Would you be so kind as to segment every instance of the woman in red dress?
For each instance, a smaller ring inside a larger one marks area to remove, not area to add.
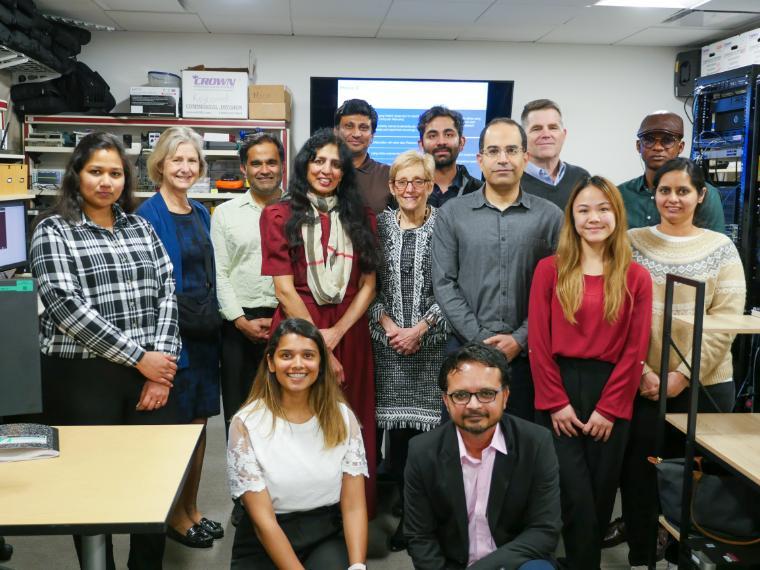
[[[280,303],[273,318],[272,331],[286,316],[310,320],[319,328],[330,351],[330,363],[340,380],[347,400],[361,424],[366,447],[370,478],[366,487],[369,516],[374,514],[375,422],[374,369],[366,311],[375,294],[375,272],[379,258],[375,215],[363,204],[355,182],[355,173],[349,149],[329,128],[315,133],[304,145],[295,158],[293,175],[285,200],[265,208],[260,221],[262,244],[262,275],[273,275],[276,295]]]

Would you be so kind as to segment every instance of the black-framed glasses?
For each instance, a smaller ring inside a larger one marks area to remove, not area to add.
[[[651,134],[644,134],[639,137],[639,141],[644,148],[649,149],[653,148],[658,141],[663,148],[669,149],[676,145],[682,138],[668,134],[664,134],[660,136],[656,136]]]
[[[481,154],[491,159],[496,159],[500,157],[502,153],[509,157],[514,157],[520,155],[524,150],[519,146],[512,145],[502,148],[496,146],[492,146],[485,148],[481,150]]]
[[[402,191],[406,189],[409,184],[411,184],[415,190],[423,190],[430,181],[429,179],[415,178],[411,180],[403,179],[394,179],[392,182],[396,190]]]
[[[449,393],[446,394],[452,402],[457,405],[464,405],[468,404],[474,395],[478,401],[483,404],[490,403],[495,400],[499,390],[489,389],[482,389],[476,392],[472,392],[460,390]]]

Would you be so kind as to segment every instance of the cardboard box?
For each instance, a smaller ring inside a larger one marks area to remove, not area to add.
[[[715,74],[722,71],[721,61],[722,59],[722,50],[723,42],[715,42],[703,47],[701,51],[701,75],[702,77]]]
[[[201,68],[193,68],[182,71],[182,117],[203,118],[219,118],[244,119],[248,117],[248,73],[244,70],[237,70],[233,71]]]
[[[15,194],[24,194],[28,192],[28,168],[26,164],[0,164],[0,194],[8,195]]]
[[[130,113],[153,114],[178,117],[180,108],[180,98],[181,90],[177,87],[167,87],[139,86],[130,88]]]
[[[729,71],[747,65],[746,61],[747,45],[747,34],[740,34],[735,36],[728,38],[722,42],[721,63],[721,71]]]
[[[279,120],[290,121],[291,117],[292,98],[290,93],[284,85],[250,85],[248,91],[248,116],[252,119]]]
[[[746,65],[760,65],[760,28],[746,32],[747,41]]]

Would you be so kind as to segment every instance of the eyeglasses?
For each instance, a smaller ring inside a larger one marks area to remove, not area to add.
[[[482,389],[476,392],[470,392],[462,390],[446,394],[452,401],[455,405],[464,405],[468,404],[474,395],[480,403],[484,404],[493,402],[500,390],[486,389]]]
[[[649,149],[653,148],[658,141],[663,148],[668,149],[672,148],[675,144],[681,140],[681,138],[671,135],[653,136],[655,135],[646,134],[639,137],[640,142],[644,148]]]
[[[429,179],[415,178],[411,180],[403,179],[394,179],[392,182],[396,190],[400,191],[405,190],[410,182],[415,190],[423,190],[430,181]]]
[[[500,157],[502,153],[509,157],[514,157],[519,155],[524,151],[521,147],[517,146],[509,146],[502,148],[504,149],[494,146],[482,149],[481,150],[481,154],[491,159],[496,159]]]

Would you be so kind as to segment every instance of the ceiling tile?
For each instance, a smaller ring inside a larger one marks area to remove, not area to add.
[[[281,0],[256,0],[255,8],[251,7],[241,8],[240,0],[216,0],[212,2],[195,2],[194,8],[207,30],[212,33],[266,34],[273,35],[292,35],[289,3]]]
[[[143,32],[207,32],[202,22],[196,14],[161,13],[151,12],[109,11],[105,13],[118,23],[119,27],[126,31]]]
[[[313,0],[291,0],[291,17],[293,25],[293,30],[296,35],[314,35],[364,37],[374,37],[384,19],[392,0],[321,0],[317,2]]]
[[[716,30],[708,29],[688,28],[649,27],[618,42],[617,45],[654,46],[689,47],[694,47],[703,45],[726,35],[718,33],[716,38]]]
[[[671,22],[661,24],[665,26],[700,28],[725,29],[732,29],[744,27],[760,19],[760,13],[730,12],[722,12],[694,11]]]
[[[481,15],[475,23],[464,27],[457,39],[464,40],[476,40],[530,42],[537,41],[556,27],[573,18],[582,8],[575,6],[565,6],[555,5],[549,10],[544,6],[540,6],[533,3],[515,3],[502,0],[494,4]]]
[[[569,43],[612,44],[653,25],[657,25],[678,11],[671,9],[651,9],[591,6],[577,11],[576,16],[562,25],[557,27],[540,40],[540,43]]]

